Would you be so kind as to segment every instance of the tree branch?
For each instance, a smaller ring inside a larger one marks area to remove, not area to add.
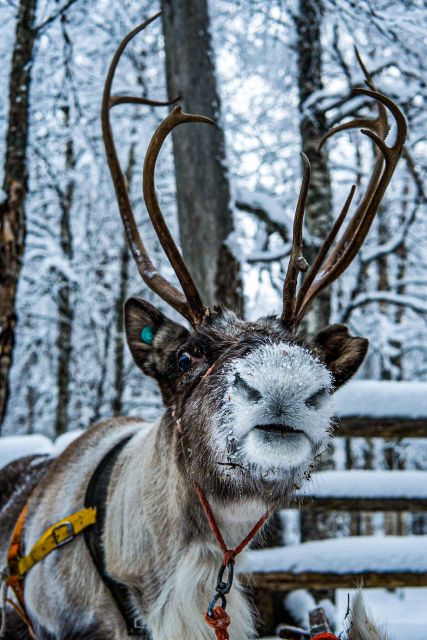
[[[35,33],[39,34],[50,24],[60,17],[74,4],[79,0],[68,0],[65,5],[39,25],[35,27]]]

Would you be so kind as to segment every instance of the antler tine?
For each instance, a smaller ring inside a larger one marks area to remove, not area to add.
[[[200,314],[195,312],[195,296],[193,292],[191,306],[183,293],[166,280],[157,270],[151,260],[139,234],[132,208],[125,179],[121,169],[113,136],[110,118],[110,109],[121,104],[139,104],[153,106],[167,106],[173,104],[177,101],[157,101],[137,96],[122,95],[112,96],[111,93],[113,81],[118,64],[129,42],[162,14],[159,12],[142,23],[125,36],[116,51],[109,67],[104,87],[101,116],[104,143],[109,167],[113,182],[121,216],[130,249],[140,274],[146,284],[168,304],[189,320],[193,325],[198,323]],[[199,296],[197,302],[201,304]]]
[[[388,146],[378,134],[370,129],[362,129],[362,133],[366,135],[372,139],[378,151],[374,170],[366,192],[349,225],[325,264],[320,279],[313,281],[318,274],[314,270],[310,277],[313,284],[300,295],[297,302],[297,324],[302,320],[314,298],[340,276],[349,266],[362,245],[371,226],[401,154],[406,137],[407,129],[406,121],[403,114],[394,102],[388,97],[374,90],[358,88],[353,91],[375,99],[390,110],[395,120],[397,127],[396,140],[392,146]],[[316,259],[315,265],[319,271],[321,265],[320,261]],[[320,251],[325,255],[323,246]]]
[[[198,325],[206,315],[207,311],[202,302],[195,284],[175,243],[167,226],[158,203],[155,188],[155,166],[161,148],[167,136],[175,127],[185,123],[207,123],[215,126],[215,122],[208,117],[183,113],[180,107],[175,107],[159,126],[153,135],[146,153],[143,171],[143,190],[146,206],[152,223],[161,244],[176,274],[186,296],[191,321],[193,325]]]
[[[347,123],[343,123],[332,128],[323,135],[320,141],[318,148],[320,150],[328,139],[337,133],[342,131],[347,130],[365,127],[374,131],[384,139],[389,131],[387,112],[384,106],[381,102],[377,102],[378,115],[374,118],[368,118],[364,117],[356,118]],[[372,91],[379,92],[371,75],[367,69],[359,52],[356,46],[354,48],[356,57],[359,65],[365,77],[365,82]],[[357,94],[359,89],[355,88],[350,93]]]
[[[339,215],[333,225],[326,239],[320,248],[315,258],[315,259],[303,281],[302,285],[298,294],[296,306],[299,309],[323,263],[327,254],[338,234],[344,222],[352,202],[356,188],[353,184],[350,191]]]
[[[311,175],[311,169],[309,160],[305,154],[301,152],[303,177],[294,217],[292,248],[285,280],[283,290],[283,309],[281,317],[283,323],[289,330],[293,331],[295,327],[296,295],[298,276],[298,272],[307,270],[308,265],[302,254],[302,229],[307,198]]]
[[[358,206],[355,213],[347,226],[346,230],[340,242],[332,251],[323,270],[329,269],[336,260],[339,253],[356,231],[360,220],[360,214],[364,211],[372,193],[380,178],[383,166],[383,154],[377,148],[377,159],[367,189]],[[366,129],[375,133],[384,140],[389,131],[389,127],[386,108],[380,101],[376,101],[378,112],[376,118],[357,118],[332,128],[324,134],[319,145],[319,150],[328,138],[342,131],[366,127]],[[379,93],[374,82],[363,61],[357,48],[355,46],[355,51],[358,62],[365,77],[366,83],[375,94]],[[360,89],[356,88],[352,90],[352,94],[365,93],[365,89]]]

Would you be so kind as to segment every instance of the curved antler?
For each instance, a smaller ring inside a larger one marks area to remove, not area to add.
[[[297,275],[291,263],[295,262],[294,253],[294,244],[284,288],[284,308],[282,319],[290,330],[294,331],[301,321],[315,298],[347,269],[360,249],[368,233],[402,152],[406,137],[407,127],[405,118],[395,103],[388,97],[378,92],[356,49],[358,60],[370,89],[356,88],[352,93],[365,95],[376,100],[378,107],[378,115],[374,118],[358,118],[333,128],[324,135],[319,146],[321,147],[327,139],[340,131],[362,127],[361,132],[372,139],[376,147],[376,161],[366,191],[340,239],[327,258],[327,255],[341,228],[349,210],[356,189],[353,185],[338,217],[318,252],[313,264],[306,275],[296,299],[294,301]],[[389,131],[387,109],[391,112],[397,127],[396,141],[390,147],[384,141]],[[286,289],[292,289],[287,277],[292,273],[295,280],[293,292],[288,303]],[[301,245],[300,231],[296,241]],[[298,215],[302,222],[303,213]],[[292,308],[292,313],[286,310]]]
[[[168,304],[190,321],[194,327],[201,322],[207,311],[204,307],[197,289],[169,232],[159,208],[147,207],[156,232],[183,288],[184,294],[164,278],[157,270],[152,262],[140,236],[133,212],[125,179],[121,169],[113,136],[110,118],[110,109],[121,104],[140,104],[152,106],[167,106],[173,104],[178,100],[166,101],[156,101],[137,96],[111,96],[112,85],[118,64],[127,45],[134,37],[161,15],[160,11],[131,31],[121,42],[114,55],[106,77],[103,94],[101,115],[103,136],[107,159],[115,190],[121,216],[130,249],[140,274],[146,284]],[[154,194],[154,200],[157,204],[154,191],[154,167],[157,153],[154,160],[151,186],[147,184],[147,189]],[[202,116],[186,116],[186,122],[205,121]],[[146,155],[149,156],[155,135]],[[158,131],[162,128],[161,124]]]
[[[185,123],[204,123],[215,125],[214,121],[208,117],[183,113],[180,107],[176,107],[163,121],[153,135],[146,153],[143,171],[143,191],[145,203],[152,223],[161,244],[178,278],[186,297],[188,304],[189,318],[193,325],[199,325],[206,315],[207,311],[203,304],[195,284],[175,243],[167,226],[159,206],[155,190],[155,184],[154,179],[156,162],[161,148],[167,136],[175,127]]]
[[[302,254],[302,231],[304,215],[308,193],[311,175],[311,169],[309,160],[305,154],[301,153],[303,168],[303,174],[301,187],[294,218],[293,230],[292,247],[290,258],[283,289],[283,310],[281,318],[284,324],[291,329],[295,326],[296,298],[296,291],[299,271],[306,272],[308,265]]]

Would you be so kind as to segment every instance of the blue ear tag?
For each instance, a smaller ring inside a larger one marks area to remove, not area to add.
[[[140,336],[142,341],[150,346],[153,342],[154,338],[154,333],[152,327],[148,326],[144,326],[141,332]]]

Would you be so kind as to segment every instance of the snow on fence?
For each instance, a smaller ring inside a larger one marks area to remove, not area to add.
[[[410,382],[376,381],[367,381],[353,381],[338,390],[335,395],[336,413],[339,419],[335,431],[335,436],[358,437],[382,437],[386,438],[419,437],[427,437],[427,382]]]
[[[341,418],[356,417],[365,417],[381,419],[387,418],[404,419],[427,419],[427,382],[404,382],[363,380],[361,381],[354,381],[342,387],[335,395],[337,413]]]
[[[293,507],[301,506],[305,509],[327,508],[333,511],[427,511],[427,471],[410,470],[406,471],[396,471],[347,470],[343,471],[324,471],[313,474],[310,480],[302,486],[295,498]]]
[[[408,586],[416,587],[427,586],[427,536],[359,536],[324,540],[248,552],[239,568],[245,583],[265,591],[283,591],[304,588],[316,589],[333,588],[351,588],[361,581],[365,587],[386,586],[390,588]]]

